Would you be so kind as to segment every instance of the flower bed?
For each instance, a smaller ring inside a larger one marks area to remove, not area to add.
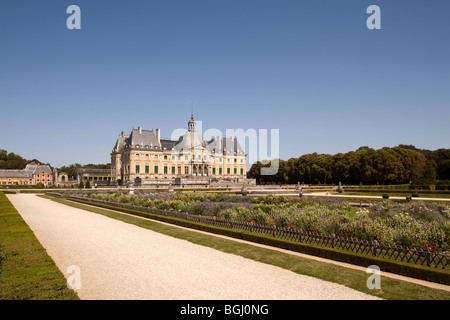
[[[450,206],[443,204],[418,202],[400,203],[387,200],[374,204],[367,208],[352,208],[347,202],[338,200],[308,200],[278,196],[271,196],[255,198],[217,193],[148,193],[131,195],[117,192],[115,193],[93,193],[88,196],[91,198],[167,210],[214,216],[218,219],[230,219],[289,228],[293,228],[344,237],[351,237],[371,241],[376,240],[385,244],[428,248],[434,251],[445,251],[449,249],[450,239]]]

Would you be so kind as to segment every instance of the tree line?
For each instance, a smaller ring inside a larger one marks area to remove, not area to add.
[[[8,151],[0,148],[0,169],[25,169],[26,165],[32,162],[36,162],[41,163],[40,161],[35,159],[31,160],[28,160],[12,152],[8,152]],[[110,169],[110,164],[89,164],[83,165],[76,163],[68,166],[62,166],[61,168],[57,168],[57,172],[65,172],[68,176],[72,178],[76,177],[77,173],[77,169]],[[54,168],[48,164],[52,169]]]
[[[19,155],[12,152],[8,152],[7,150],[1,149],[0,150],[0,169],[23,169],[27,166],[26,165],[32,162],[42,163],[40,161],[36,159],[30,160],[28,160],[24,158]]]
[[[377,150],[365,146],[353,151],[332,155],[315,153],[302,155],[298,158],[292,158],[285,160],[277,159],[279,167],[276,175],[260,175],[260,168],[271,165],[268,163],[259,161],[253,164],[247,174],[248,178],[256,178],[258,184],[295,184],[299,183],[310,184],[336,184],[340,182],[344,184],[360,184],[369,185],[402,184],[429,185],[434,184],[439,180],[450,180],[450,149],[439,149],[434,151],[419,149],[411,145],[400,145],[396,147],[384,147]]]

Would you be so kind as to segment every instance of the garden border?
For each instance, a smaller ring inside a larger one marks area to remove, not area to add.
[[[120,211],[134,215],[152,219],[194,229],[213,233],[276,247],[319,257],[366,267],[373,265],[377,265],[383,271],[434,282],[450,285],[450,272],[447,270],[442,270],[425,266],[396,261],[389,259],[341,250],[334,248],[324,247],[282,239],[271,236],[252,233],[248,231],[236,230],[207,224],[195,221],[167,216],[163,212],[159,213],[138,210],[143,208],[137,206],[121,204],[121,207],[115,203],[111,204],[107,201],[95,200],[72,196],[67,196],[55,193],[47,193],[50,195],[62,197],[77,202]]]

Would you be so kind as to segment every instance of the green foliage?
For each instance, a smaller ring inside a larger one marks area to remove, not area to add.
[[[31,161],[29,161],[14,153],[8,153],[6,150],[0,149],[0,169],[22,169]]]
[[[412,146],[401,145],[392,148],[386,147],[376,150],[366,146],[353,151],[332,155],[315,153],[303,155],[298,158],[292,158],[286,161],[279,159],[279,171],[274,175],[260,175],[260,169],[269,165],[259,161],[253,164],[247,174],[248,178],[255,178],[259,184],[296,184],[300,181],[307,184],[336,184],[340,182],[347,184],[375,185],[380,184],[403,184],[434,185],[438,179],[443,180],[450,179],[450,149],[439,149],[435,151],[420,150]]]
[[[226,195],[218,193],[206,193],[178,194],[156,193],[141,195],[133,195],[117,192],[112,194],[92,193],[91,198],[131,204],[134,205],[204,215],[214,216],[219,219],[223,218],[288,228],[293,228],[325,234],[356,238],[370,241],[377,240],[383,243],[395,245],[403,245],[411,247],[426,247],[435,250],[448,250],[450,243],[450,208],[447,204],[424,203],[416,201],[408,203],[397,203],[386,200],[371,206],[367,209],[361,208],[356,211],[347,202],[329,199],[320,201],[273,196],[250,198],[239,195]]]
[[[212,247],[223,251],[283,267],[292,259],[298,259],[296,255],[278,256],[282,253],[268,252],[266,254],[259,252],[265,248],[249,246],[247,251],[241,247],[245,244],[232,242],[225,246],[231,249],[229,250],[216,242],[230,241],[219,237],[209,238],[202,242],[198,237],[205,237],[202,233],[191,233],[178,228],[172,228],[164,224],[153,223],[151,220],[133,219],[130,215],[136,215],[185,227],[223,235],[239,239],[318,256],[328,259],[332,259],[366,267],[370,265],[378,265],[381,269],[386,271],[445,284],[449,284],[449,274],[447,270],[442,270],[401,262],[334,249],[300,243],[267,236],[208,225],[191,221],[183,220],[167,216],[102,204],[95,203],[95,206],[112,210],[99,211],[96,207],[89,206],[84,209],[98,213],[159,232],[175,237]],[[413,284],[407,284],[407,288],[401,288],[400,282],[393,284],[396,280],[386,277],[383,281],[390,284],[384,287],[381,297],[395,299],[447,299],[447,292]],[[346,272],[353,272],[348,267],[336,272],[330,272],[330,265],[326,264],[320,274],[314,273],[320,269],[313,260],[307,259],[306,264],[302,264],[297,261],[288,264],[293,265],[287,268],[292,271],[317,277],[329,281],[336,281],[350,287],[349,283],[354,280],[366,290],[367,273],[363,273],[362,278],[355,279],[355,274],[345,278]],[[74,200],[79,203],[91,205],[90,201]],[[114,211],[121,211],[131,214],[123,215],[114,213]],[[79,207],[71,201],[68,205]],[[400,293],[393,295],[388,291]],[[249,255],[243,254],[245,250]],[[312,273],[306,272],[308,268]],[[281,263],[280,265],[271,258]],[[434,292],[429,293],[430,289]]]

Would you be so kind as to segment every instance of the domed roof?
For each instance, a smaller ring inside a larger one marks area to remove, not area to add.
[[[189,150],[193,148],[206,148],[208,144],[207,143],[207,142],[200,134],[195,131],[189,131],[185,133],[187,134],[182,135],[174,145],[174,149],[179,151],[184,150]]]
[[[193,148],[206,148],[208,145],[207,141],[195,130],[196,123],[192,114],[188,124],[188,131],[183,135],[179,137],[178,141],[174,144],[174,149],[179,151],[184,150],[190,150]]]

